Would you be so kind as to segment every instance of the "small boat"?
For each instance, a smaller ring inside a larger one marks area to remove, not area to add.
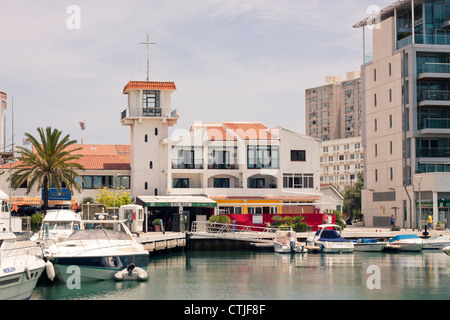
[[[83,220],[84,226],[81,230],[76,230],[64,241],[53,244],[44,250],[44,255],[54,266],[56,278],[64,282],[73,281],[74,275],[79,276],[79,282],[98,280],[114,279],[114,275],[132,264],[136,267],[146,270],[149,262],[149,253],[143,246],[136,241],[130,231],[125,224],[126,220]]]
[[[379,252],[383,251],[386,246],[387,242],[381,242],[377,239],[373,239],[373,238],[366,239],[362,238],[363,239],[359,239],[354,242],[354,249],[355,251],[374,252]]]
[[[425,244],[423,248],[423,250],[438,250],[450,245],[450,235],[445,234],[441,234],[441,235],[434,236],[424,240]]]
[[[76,213],[75,211],[71,210],[49,210],[43,220],[42,225],[40,230],[29,239],[35,241],[49,240],[60,241],[64,240],[72,234],[74,230],[79,230],[82,224],[81,223],[82,218],[80,213]]]
[[[274,251],[278,253],[303,253],[307,252],[305,245],[297,241],[297,237],[295,231],[291,230],[277,230],[273,243],[274,245]]]
[[[114,278],[119,281],[130,280],[138,280],[142,281],[147,279],[148,278],[148,274],[147,273],[144,269],[137,267],[136,267],[134,263],[132,263],[124,269],[115,273]]]
[[[450,255],[450,246],[445,246],[447,247],[442,248],[442,251],[448,255]]]
[[[14,233],[8,232],[0,232],[0,295],[0,300],[24,300],[29,299],[35,287],[40,276],[45,268],[45,263],[42,257],[42,248],[31,242],[26,241],[17,241]]]
[[[421,251],[425,244],[424,240],[417,235],[415,234],[407,234],[405,235],[398,235],[390,239],[389,239],[387,244],[386,249],[390,250],[407,251]]]
[[[335,253],[350,253],[354,251],[354,245],[353,241],[343,238],[337,231],[342,229],[339,225],[331,224],[323,224],[318,226],[318,229],[314,235],[308,237],[306,244],[306,248],[312,252]]]

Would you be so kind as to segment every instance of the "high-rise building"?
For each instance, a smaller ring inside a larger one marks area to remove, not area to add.
[[[339,76],[332,76],[326,77],[326,84],[321,86],[308,89],[305,92],[306,134],[324,141],[345,138],[356,137],[360,136],[360,114],[361,109],[360,88],[360,73],[357,71],[347,73],[346,80],[342,82]]]
[[[363,32],[364,63],[361,68],[362,116],[362,141],[365,151],[364,176],[365,188],[362,193],[362,211],[364,215],[365,224],[369,226],[379,226],[388,225],[390,215],[396,216],[397,226],[412,228],[420,228],[428,215],[432,215],[434,224],[438,221],[447,222],[450,218],[450,31],[450,1],[401,0],[396,2],[354,25],[355,28],[362,28]],[[373,54],[366,54],[366,36],[372,30]]]

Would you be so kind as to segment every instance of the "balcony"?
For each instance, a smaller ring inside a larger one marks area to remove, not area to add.
[[[121,112],[121,120],[124,124],[128,124],[127,120],[142,118],[162,118],[163,120],[168,122],[169,126],[176,124],[179,116],[177,110],[177,109],[172,110],[171,108],[127,108]]]
[[[172,159],[172,169],[203,169],[203,163],[187,163],[180,159]]]
[[[450,106],[450,91],[446,90],[440,90],[422,89],[418,88],[418,105],[419,107],[426,106]]]
[[[416,34],[415,37],[415,44],[440,45],[450,45],[450,35],[430,35]],[[412,44],[412,35],[409,36],[397,41],[397,50],[403,49],[402,48]]]
[[[418,148],[416,154],[418,158],[446,158],[450,159],[450,148],[446,147],[441,147],[443,148]],[[420,159],[418,160],[421,161]]]
[[[419,126],[420,134],[436,134],[440,135],[445,134],[450,134],[450,118],[427,118],[425,119],[419,119]]]
[[[418,69],[417,71],[419,80],[423,80],[444,79],[450,79],[450,63],[427,62],[420,65],[418,65]]]

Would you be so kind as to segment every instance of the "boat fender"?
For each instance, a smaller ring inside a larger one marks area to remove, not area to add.
[[[290,247],[291,251],[294,251],[295,249],[295,241],[290,241]]]
[[[117,268],[123,268],[123,265],[119,257],[115,257],[114,260],[114,267]]]
[[[55,272],[53,264],[49,261],[48,260],[45,264],[46,272],[48,278],[52,281],[54,280],[55,276]]]
[[[30,280],[31,278],[30,268],[27,266],[26,267],[25,265],[24,270],[27,280]]]
[[[320,251],[323,252],[324,248],[324,247],[323,243],[320,248]]]

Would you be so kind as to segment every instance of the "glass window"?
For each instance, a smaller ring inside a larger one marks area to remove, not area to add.
[[[305,150],[291,150],[291,161],[306,161]]]
[[[279,150],[278,146],[261,146],[248,146],[247,154],[248,158],[247,165],[249,169],[254,169],[254,168],[258,169],[263,168],[273,168],[277,169],[279,165]]]

